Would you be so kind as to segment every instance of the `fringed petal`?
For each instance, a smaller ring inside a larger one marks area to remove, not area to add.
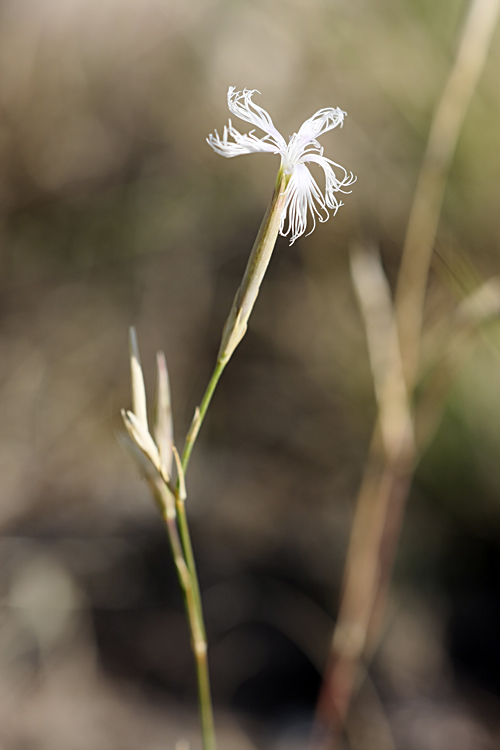
[[[326,201],[321,191],[307,167],[303,164],[296,164],[286,190],[286,201],[284,210],[281,218],[280,233],[284,236],[291,234],[290,244],[294,243],[296,239],[306,232],[308,221],[308,214],[310,213],[313,224],[309,234],[315,229],[317,219],[321,222],[325,222],[329,217]],[[285,225],[288,218],[288,225],[285,232]]]
[[[280,151],[286,149],[286,143],[284,138],[275,127],[271,118],[267,111],[252,101],[253,94],[261,92],[254,90],[250,90],[236,91],[234,87],[229,87],[227,98],[229,110],[237,117],[254,125],[264,131]]]
[[[336,191],[347,195],[352,191],[344,189],[350,186],[356,181],[356,177],[352,173],[348,172],[345,168],[320,154],[313,154],[309,153],[302,158],[302,162],[313,162],[319,165],[323,169],[325,176],[325,197],[326,205],[336,213],[338,209],[342,204],[335,196]],[[342,172],[342,179],[338,178],[334,170],[334,167]]]
[[[279,153],[279,149],[267,140],[268,136],[260,138],[254,135],[253,131],[247,134],[242,134],[232,126],[230,119],[229,125],[224,127],[222,139],[216,130],[215,133],[208,136],[207,141],[212,148],[220,155],[229,158],[245,154],[261,152]],[[233,138],[232,142],[229,138]]]
[[[287,153],[285,158],[288,169],[291,169],[295,163],[305,161],[304,156],[309,153],[316,153],[322,156],[323,150],[317,138],[326,132],[338,126],[342,126],[346,113],[338,108],[326,108],[318,111],[312,117],[305,121],[297,133],[291,136],[287,149]]]
[[[338,126],[342,126],[345,117],[347,113],[338,108],[324,108],[316,112],[312,117],[305,121],[299,130],[297,135],[311,141],[316,139],[326,132]]]

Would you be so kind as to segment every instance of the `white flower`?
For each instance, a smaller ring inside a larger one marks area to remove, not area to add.
[[[341,166],[323,155],[323,150],[317,139],[326,132],[342,124],[346,113],[338,108],[321,109],[303,123],[299,131],[290,137],[288,144],[276,128],[267,112],[251,100],[256,90],[235,91],[234,86],[228,89],[228,106],[231,113],[264,131],[266,135],[260,138],[251,131],[247,134],[242,134],[234,128],[230,119],[221,138],[216,131],[207,138],[209,145],[219,154],[228,158],[255,152],[269,152],[281,155],[281,170],[290,177],[286,190],[286,201],[281,219],[280,232],[284,236],[291,234],[290,245],[306,231],[309,211],[313,220],[312,233],[316,224],[316,219],[324,223],[329,217],[329,208],[335,213],[343,203],[336,198],[336,192],[346,193],[351,192],[344,189],[352,184],[356,178]],[[324,195],[307,167],[307,163],[316,163],[323,169],[325,176],[325,186]]]

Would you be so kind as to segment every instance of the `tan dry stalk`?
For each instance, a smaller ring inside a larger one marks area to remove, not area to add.
[[[402,519],[416,460],[415,446],[409,429],[400,429],[399,442],[387,439],[387,413],[394,409],[395,387],[400,414],[408,413],[418,374],[422,325],[428,277],[448,173],[468,106],[482,71],[500,11],[500,0],[472,0],[464,26],[455,62],[436,110],[411,210],[396,292],[396,312],[388,332],[387,347],[393,354],[387,367],[385,384],[380,384],[379,373],[374,372],[379,413],[357,502],[346,562],[339,613],[318,705],[318,740],[325,749],[335,747],[343,730],[358,678],[360,661],[372,653],[383,618],[394,558],[399,538]],[[397,371],[405,375],[406,408],[401,410],[401,385]],[[366,334],[372,340],[373,328],[366,322]],[[393,329],[398,331],[399,347],[394,346]]]
[[[481,75],[496,26],[500,9],[500,0],[473,0],[470,5],[454,64],[435,112],[410,214],[396,291],[396,307],[401,349],[406,380],[409,392],[413,389],[418,370],[420,341],[429,269],[435,242],[448,174],[468,107]]]

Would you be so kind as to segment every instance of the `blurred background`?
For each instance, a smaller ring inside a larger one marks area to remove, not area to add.
[[[194,672],[180,594],[161,521],[137,472],[116,441],[120,408],[130,406],[127,330],[136,325],[148,387],[153,391],[155,350],[165,349],[170,371],[177,444],[181,444],[216,357],[221,330],[273,187],[279,159],[268,154],[223,160],[205,144],[207,134],[227,123],[227,86],[255,88],[285,138],[321,107],[338,106],[349,113],[344,126],[321,139],[327,155],[359,176],[339,215],[292,245],[280,238],[245,339],[224,375],[190,465],[188,508],[207,616],[220,748],[276,750],[304,748],[338,604],[339,588],[353,508],[376,412],[363,326],[350,279],[348,250],[353,241],[379,245],[389,281],[394,284],[411,200],[433,112],[450,67],[467,4],[461,0],[274,0],[0,0],[0,750],[161,750],[182,740],[199,749]],[[386,630],[349,722],[350,747],[357,750],[466,750],[497,748],[500,739],[500,328],[492,319],[485,339],[478,338],[445,397],[443,417],[417,471],[405,521]],[[429,323],[439,326],[457,303],[457,289],[471,290],[499,272],[500,36],[497,32],[461,136],[446,197],[430,287]]]

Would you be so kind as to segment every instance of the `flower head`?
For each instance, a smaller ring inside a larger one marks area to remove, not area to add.
[[[207,138],[209,145],[219,154],[228,158],[254,152],[268,152],[280,155],[283,173],[290,176],[286,189],[286,200],[281,218],[280,233],[284,236],[291,235],[290,245],[307,230],[308,214],[311,215],[314,230],[317,220],[324,223],[329,217],[329,209],[336,213],[342,203],[335,194],[351,192],[344,189],[352,184],[356,178],[341,166],[323,155],[323,150],[317,139],[326,132],[342,124],[346,113],[338,108],[323,108],[303,123],[300,129],[289,138],[288,144],[276,128],[269,114],[252,100],[253,95],[260,92],[253,90],[236,91],[234,87],[230,87],[227,96],[229,109],[233,115],[254,125],[266,134],[259,138],[252,129],[248,134],[241,134],[230,122],[224,128],[222,138],[216,131]],[[325,177],[325,188],[323,193],[306,165],[314,162],[323,169]]]

